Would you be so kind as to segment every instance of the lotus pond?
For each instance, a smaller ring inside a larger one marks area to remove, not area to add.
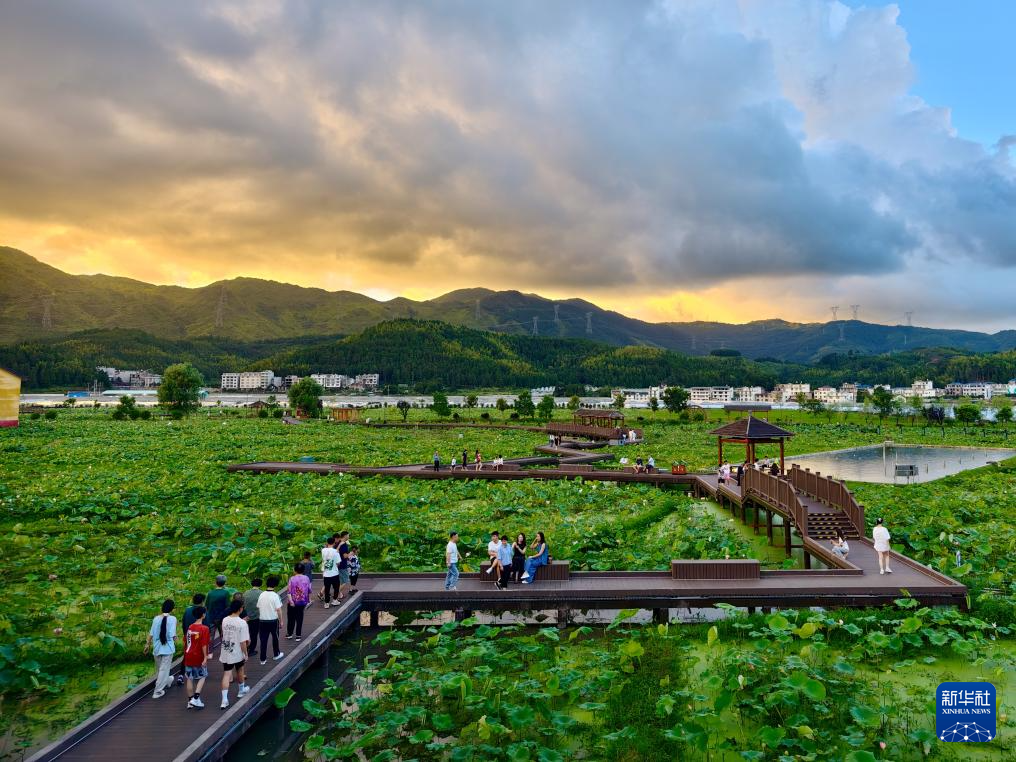
[[[454,525],[462,534],[467,568],[483,549],[489,529],[546,531],[556,557],[571,558],[578,568],[665,569],[671,557],[742,557],[752,553],[748,539],[722,515],[680,493],[639,486],[553,482],[455,483],[282,474],[274,476],[227,475],[223,466],[233,462],[313,456],[319,460],[372,464],[427,461],[436,448],[445,455],[479,448],[487,455],[525,455],[545,440],[537,433],[495,430],[371,429],[318,422],[286,427],[276,421],[212,414],[181,421],[111,421],[107,414],[76,411],[0,431],[0,564],[5,580],[0,621],[0,730],[5,734],[2,751],[14,754],[60,732],[148,673],[149,662],[140,655],[147,623],[164,596],[185,600],[195,591],[206,591],[216,573],[224,571],[239,588],[252,573],[279,570],[330,532],[349,527],[361,547],[365,570],[438,570],[447,529]],[[884,514],[902,550],[966,582],[972,589],[972,615],[1005,639],[1016,610],[1012,560],[1016,555],[1016,468],[1010,462],[919,486],[855,485],[864,503]],[[645,422],[649,444],[631,448],[629,456],[655,454],[658,463],[684,459],[692,469],[712,466],[715,442],[706,432],[721,421],[676,421],[660,413],[656,422]],[[880,442],[871,424],[855,420],[798,422],[792,454]],[[583,632],[573,640],[508,631],[483,641],[512,643],[532,636],[560,651],[596,647],[597,637]],[[662,637],[651,628],[614,629],[607,640]],[[944,434],[915,427],[894,439],[932,442]],[[976,653],[991,661],[1003,653],[998,642],[986,637]],[[823,653],[845,655],[849,644],[833,637],[821,641]],[[619,721],[615,731],[642,733],[641,720]],[[735,650],[722,625],[713,651]],[[648,680],[659,668],[654,660],[639,661],[639,674]],[[426,657],[430,650],[411,639],[403,650]],[[665,742],[695,748],[690,740],[667,738]],[[946,428],[944,436],[961,440],[963,432]],[[607,753],[591,744],[589,756]],[[526,747],[537,757],[535,740]],[[326,744],[340,743],[333,732]]]

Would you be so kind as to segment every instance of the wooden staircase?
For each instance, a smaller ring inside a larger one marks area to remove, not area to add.
[[[831,509],[818,512],[809,512],[808,517],[808,535],[815,540],[833,540],[839,532],[848,540],[859,539],[860,535],[848,516],[842,510]]]

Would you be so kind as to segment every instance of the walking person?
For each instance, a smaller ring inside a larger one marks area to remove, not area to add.
[[[435,450],[433,457],[433,471],[440,471],[440,457],[439,452]]]
[[[457,545],[458,535],[457,531],[451,531],[449,537],[449,541],[446,546],[445,555],[446,575],[444,587],[446,591],[456,591],[459,574],[458,568],[459,556]]]
[[[263,580],[259,577],[254,577],[251,581],[251,588],[243,594],[243,607],[242,616],[247,623],[251,642],[256,645],[259,639],[260,625],[258,602],[263,591],[261,587]]]
[[[496,530],[491,533],[491,539],[487,547],[489,566],[486,573],[494,575],[494,580],[499,580],[500,576],[500,565],[499,556],[501,543],[499,534]]]
[[[175,606],[173,599],[167,599],[162,603],[161,614],[154,617],[144,649],[146,654],[151,650],[156,665],[157,673],[156,682],[152,698],[158,699],[164,696],[166,689],[172,685],[172,679],[170,671],[175,651],[175,641],[177,629],[177,618],[171,614]]]
[[[309,580],[304,571],[303,564],[295,564],[294,573],[288,581],[287,617],[287,630],[286,639],[293,639],[295,634],[296,643],[301,641],[305,609],[310,602],[311,589]]]
[[[890,543],[890,534],[888,530],[884,525],[882,517],[876,521],[876,524],[872,531],[872,536],[874,548],[877,553],[880,571],[879,574],[894,573],[889,566],[889,559],[891,550]]]
[[[741,487],[745,469],[745,462],[738,465],[736,472],[736,483],[739,488]]]
[[[531,552],[525,564],[525,570],[522,576],[522,584],[531,584],[534,580],[538,568],[547,564],[549,559],[549,550],[543,531],[538,531],[535,537]]]
[[[526,535],[520,532],[512,546],[513,553],[512,557],[511,574],[513,581],[520,582],[524,571],[526,557],[525,552],[527,544]]]
[[[348,557],[350,578],[350,593],[357,593],[357,583],[361,570],[361,564],[359,558],[359,550],[357,546],[352,546]]]
[[[469,462],[468,452],[465,448],[462,453],[462,459],[461,463],[463,470],[467,470]]]
[[[500,572],[497,584],[500,590],[507,590],[510,577],[513,558],[513,551],[506,533],[501,533],[501,543],[499,549],[498,556]]]
[[[235,601],[230,604],[227,616],[222,620],[222,646],[220,652],[220,660],[224,669],[221,685],[222,698],[220,708],[224,710],[229,706],[229,687],[234,678],[238,686],[237,699],[241,698],[251,690],[246,684],[245,664],[248,658],[250,644],[249,627],[242,617],[243,605],[241,601]]]
[[[339,594],[339,574],[338,565],[340,560],[338,552],[335,547],[335,536],[327,538],[326,544],[321,553],[322,557],[323,599],[325,610],[330,607],[333,594]]]
[[[279,632],[281,612],[283,607],[282,601],[275,589],[279,584],[279,576],[274,574],[267,577],[266,588],[261,594],[258,600],[260,656],[261,665],[267,664],[267,648],[269,637],[272,642],[273,660],[277,661],[285,657],[279,646]]]
[[[213,637],[217,631],[221,636],[221,621],[226,616],[232,596],[234,591],[226,587],[227,577],[221,574],[215,578],[215,588],[206,595],[205,602],[207,613],[208,624]]]
[[[204,606],[195,606],[194,611],[195,620],[185,631],[185,647],[183,660],[188,698],[187,709],[203,709],[204,705],[200,698],[200,694],[208,674],[207,664],[210,646],[210,632],[208,627],[204,624],[205,610]]]
[[[186,608],[182,620],[182,628],[185,633],[196,620],[195,612],[198,607],[204,608],[203,604],[205,600],[205,594],[196,592],[193,596],[191,605]]]
[[[313,600],[313,585],[314,563],[310,551],[305,551],[302,562],[304,574],[307,576],[311,586],[311,595],[310,600],[307,605],[310,606]]]
[[[344,591],[348,594],[350,583],[349,561],[350,547],[350,533],[347,531],[342,531],[338,537],[338,542],[337,550],[339,557],[338,569],[339,577],[338,601],[343,601]]]

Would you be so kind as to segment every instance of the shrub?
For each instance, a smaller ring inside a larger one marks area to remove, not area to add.
[[[519,420],[520,416],[518,412],[512,412],[510,415],[510,419],[513,420]]]
[[[30,414],[30,419],[33,420],[38,420],[41,418],[41,414],[37,412],[34,412]]]
[[[491,417],[489,412],[485,411],[481,413],[480,418],[485,421],[489,421]]]
[[[46,420],[54,420],[57,416],[57,411],[53,410],[46,411],[44,416]]]
[[[170,412],[171,417],[175,420],[180,420],[184,417],[185,413],[184,411],[178,408],[173,408]]]
[[[276,419],[281,419],[284,415],[284,410],[277,408],[272,411],[272,417]]]
[[[144,409],[139,412],[138,417],[143,420],[151,420],[152,416],[152,411],[148,409]]]
[[[266,419],[270,416],[268,410],[264,409],[260,409],[257,413],[257,417],[262,419]]]
[[[115,409],[111,415],[112,419],[118,421],[122,421],[127,418],[127,414],[123,410],[119,409]]]

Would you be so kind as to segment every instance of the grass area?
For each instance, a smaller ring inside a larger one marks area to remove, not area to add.
[[[182,603],[223,571],[238,588],[255,572],[284,569],[306,549],[316,551],[323,535],[348,527],[361,547],[365,570],[438,570],[448,528],[461,531],[467,568],[483,554],[488,530],[547,532],[554,555],[587,569],[663,569],[673,557],[742,557],[751,552],[747,542],[721,515],[695,508],[684,494],[639,485],[569,482],[438,482],[283,474],[272,476],[228,475],[223,466],[233,462],[313,456],[319,460],[374,465],[426,462],[436,448],[447,462],[453,453],[480,448],[486,457],[527,455],[545,439],[536,432],[476,429],[377,429],[313,421],[300,427],[213,411],[182,421],[111,421],[107,412],[61,411],[56,420],[24,421],[20,429],[0,430],[0,565],[5,580],[0,611],[0,697],[8,750],[40,729],[26,709],[46,707],[46,732],[56,732],[80,719],[109,696],[110,686],[94,676],[148,667],[139,654],[148,622],[165,596]],[[1013,569],[1016,465],[968,472],[923,486],[856,485],[863,503],[880,508],[906,553],[963,579],[973,590],[973,614],[990,622],[1011,623],[1016,606]],[[629,457],[654,455],[659,466],[681,459],[694,469],[715,466],[715,440],[706,433],[726,419],[683,421],[661,412],[643,423],[648,444],[628,448]],[[829,422],[794,415],[786,424],[798,433],[788,451],[794,454],[881,442],[885,433],[859,415]],[[945,428],[946,444],[1005,444],[1002,428],[966,435],[960,427]],[[891,434],[897,442],[942,444],[942,432],[907,426]],[[413,419],[431,420],[431,412],[413,410]]]

